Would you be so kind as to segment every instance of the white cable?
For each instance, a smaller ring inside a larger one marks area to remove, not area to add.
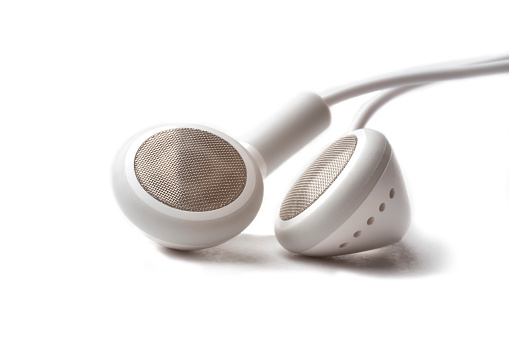
[[[499,61],[491,63],[478,65],[462,66],[440,69],[407,71],[402,73],[390,74],[358,82],[351,85],[341,87],[330,91],[322,96],[325,102],[330,106],[351,98],[371,92],[388,88],[429,83],[430,82],[450,80],[505,72],[509,72],[509,61]]]
[[[405,86],[386,90],[365,103],[357,112],[353,119],[349,130],[351,131],[364,128],[367,123],[374,114],[377,111],[388,102],[396,97],[415,89],[428,85],[433,83]],[[502,55],[502,56],[486,58],[474,60],[444,64],[434,65],[433,68],[442,67],[449,65],[458,65],[462,64],[467,65],[485,64],[505,60],[509,60],[509,55]],[[433,69],[428,67],[425,69]]]

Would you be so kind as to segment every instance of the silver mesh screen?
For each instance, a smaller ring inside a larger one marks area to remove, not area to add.
[[[135,156],[134,165],[135,174],[141,186],[153,197],[159,201],[171,207],[186,211],[201,212],[219,209],[233,202],[241,193],[246,185],[247,173],[244,161],[238,152],[231,144],[218,136],[203,130],[188,128],[177,128],[163,131],[153,135],[140,146]]]
[[[348,163],[356,148],[357,142],[356,136],[350,135],[340,139],[328,147],[306,170],[292,187],[283,201],[280,211],[280,218],[285,221],[294,218],[309,207],[324,193],[340,174]]]

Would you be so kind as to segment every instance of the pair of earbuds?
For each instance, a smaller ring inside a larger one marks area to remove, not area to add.
[[[279,243],[288,251],[309,256],[331,256],[354,253],[378,248],[397,242],[405,235],[410,223],[410,206],[402,174],[394,152],[386,137],[378,131],[364,128],[370,117],[383,105],[398,95],[433,82],[500,73],[509,71],[509,55],[434,65],[381,76],[331,90],[323,95],[303,92],[278,114],[238,141],[219,131],[207,127],[189,124],[176,124],[166,125],[141,132],[127,141],[117,154],[113,166],[113,186],[116,199],[124,214],[152,240],[166,247],[183,250],[203,249],[221,244],[242,232],[255,218],[263,199],[263,179],[329,126],[331,117],[329,107],[353,97],[376,91],[383,91],[362,107],[355,117],[348,133],[328,146],[302,173],[283,200],[275,225],[275,234]]]

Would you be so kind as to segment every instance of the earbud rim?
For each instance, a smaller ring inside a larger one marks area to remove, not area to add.
[[[254,192],[256,183],[256,166],[249,153],[239,142],[225,134],[209,127],[191,124],[167,124],[142,133],[136,138],[132,142],[125,157],[125,165],[127,181],[138,197],[152,208],[168,216],[186,220],[194,221],[213,220],[221,218],[226,214],[230,214],[246,203]],[[235,148],[242,158],[246,167],[247,178],[245,187],[239,196],[231,203],[221,208],[213,210],[200,212],[195,212],[177,209],[160,202],[150,195],[140,184],[136,176],[133,164],[137,151],[144,141],[154,134],[170,129],[176,129],[178,128],[189,128],[206,131],[222,138]]]
[[[141,230],[150,238],[161,245],[172,248],[185,250],[206,248],[220,244],[234,237],[244,230],[252,221],[260,208],[263,197],[263,179],[255,161],[248,152],[239,142],[224,134],[212,128],[191,124],[168,124],[149,129],[136,135],[126,142],[117,155],[113,164],[113,188],[116,199],[124,214]],[[172,128],[194,128],[210,132],[222,138],[228,142],[239,152],[246,166],[247,175],[246,186],[237,199],[225,207],[211,211],[195,212],[174,209],[156,200],[145,191],[137,181],[134,171],[134,158],[136,151],[144,140],[155,133]]]

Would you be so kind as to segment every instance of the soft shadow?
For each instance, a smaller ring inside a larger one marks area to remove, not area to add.
[[[420,276],[435,273],[443,269],[446,265],[447,255],[442,245],[435,241],[425,237],[413,233],[407,235],[402,241],[386,247],[365,252],[341,256],[322,258],[307,257],[290,253],[284,253],[287,257],[307,266],[321,267],[330,270],[344,270],[366,274],[388,276]]]
[[[333,273],[346,271],[354,273],[384,276],[418,276],[436,273],[445,267],[447,256],[443,246],[435,240],[426,237],[411,230],[400,242],[383,248],[349,255],[323,258],[308,257],[291,253],[281,247],[274,236],[266,236],[247,234],[242,234],[223,244],[209,249],[189,251],[182,251],[170,249],[159,246],[159,250],[167,257],[198,264],[206,268],[224,267],[237,269],[292,270],[302,271],[303,269]]]
[[[159,251],[168,257],[180,259],[186,261],[204,263],[215,265],[228,265],[251,266],[255,265],[265,266],[269,266],[277,260],[276,255],[278,244],[275,236],[245,234],[241,234],[227,242],[215,247],[199,250],[184,251],[171,249],[164,247],[158,246]]]

